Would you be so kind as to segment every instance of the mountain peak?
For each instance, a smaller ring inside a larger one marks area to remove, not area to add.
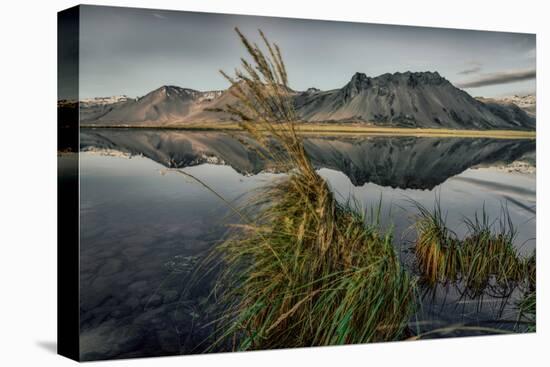
[[[367,87],[370,83],[371,78],[366,75],[365,73],[357,72],[352,76],[352,77],[349,83],[350,84],[355,86],[359,88]]]
[[[356,72],[352,77],[350,81],[342,90],[344,96],[344,100],[348,100],[353,98],[357,95],[363,90],[369,88],[371,84],[371,79],[365,74],[360,72]]]
[[[156,90],[165,91],[186,92],[196,92],[198,91],[188,88],[183,88],[178,86],[172,85],[164,85],[160,87]]]
[[[424,72],[420,72],[410,73],[409,78],[413,78],[422,82],[430,84],[441,84],[445,82],[447,82],[447,80],[440,75],[437,71],[434,72],[428,71]]]
[[[417,72],[407,71],[405,72],[386,73],[373,78],[373,82],[378,84],[393,83],[399,83],[401,82],[406,83],[411,86],[414,86],[420,84],[429,84],[433,85],[442,84],[448,81],[444,78],[436,71],[435,72],[429,71]]]
[[[164,91],[179,90],[184,89],[177,86],[171,85],[162,85],[161,87],[157,88],[157,91]]]
[[[320,89],[313,87],[308,88],[306,91],[302,92],[304,93],[307,94],[313,94],[317,93],[321,91]]]
[[[194,99],[200,96],[201,92],[193,89],[185,88],[173,85],[163,85],[149,93],[142,98],[149,96],[155,96],[155,98],[162,98],[166,97],[169,98],[177,98],[181,97],[186,98],[190,98]]]

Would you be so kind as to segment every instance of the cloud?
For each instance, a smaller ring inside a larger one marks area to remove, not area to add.
[[[492,85],[503,84],[521,81],[528,80],[536,78],[536,69],[532,69],[514,70],[505,71],[494,73],[481,75],[478,77],[465,82],[457,83],[455,84],[460,88],[473,88],[487,86]]]
[[[156,18],[161,19],[165,19],[167,18],[163,15],[158,13],[152,13],[152,15]]]
[[[482,66],[480,62],[476,60],[470,60],[465,63],[465,69],[457,72],[458,75],[465,75],[474,74],[480,71]]]
[[[474,67],[460,71],[457,73],[461,75],[466,75],[476,73],[480,71],[481,70],[481,66],[474,66]]]
[[[531,59],[535,59],[536,57],[536,48],[537,47],[533,48],[526,52],[525,56],[527,57],[525,58]]]
[[[457,73],[457,74],[462,75],[466,75],[473,74],[478,72],[482,69],[482,65],[480,62],[473,60],[470,61],[465,64],[467,68],[458,72]]]

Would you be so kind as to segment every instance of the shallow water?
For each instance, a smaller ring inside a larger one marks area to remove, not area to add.
[[[196,265],[195,256],[212,247],[222,238],[228,224],[237,222],[225,204],[196,182],[167,168],[179,167],[201,179],[228,200],[242,201],[246,195],[282,174],[241,143],[247,136],[215,132],[100,130],[82,130],[81,135],[81,249],[81,350],[83,359],[95,359],[202,352],[208,346],[205,342],[213,329],[204,326],[216,316],[207,299],[208,279],[204,279],[204,286],[184,296],[183,292]],[[307,137],[306,147],[321,175],[326,178],[341,201],[352,195],[367,208],[382,202],[384,224],[394,227],[395,241],[404,263],[413,269],[409,243],[415,234],[410,230],[413,199],[430,208],[438,195],[450,226],[461,236],[466,230],[461,220],[484,208],[493,219],[506,206],[518,230],[516,245],[524,255],[530,254],[535,246],[535,143],[531,140],[515,140],[393,137],[389,138]],[[515,317],[513,307],[495,298],[461,299],[453,289],[439,291],[432,303],[430,295],[424,298],[424,306],[411,323],[411,328],[418,333],[459,323],[503,328],[501,320]],[[464,332],[457,335],[474,335],[476,332]]]

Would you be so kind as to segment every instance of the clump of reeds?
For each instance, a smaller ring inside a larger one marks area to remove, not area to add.
[[[524,297],[519,301],[517,305],[518,309],[518,321],[522,322],[527,323],[527,327],[526,331],[531,332],[536,332],[536,291],[530,291],[525,293]]]
[[[526,259],[523,264],[527,277],[527,288],[523,296],[517,304],[518,312],[518,320],[528,324],[526,331],[531,332],[536,332],[536,255],[534,251],[533,254]]]
[[[417,234],[417,239],[415,245],[415,252],[417,261],[425,280],[432,285],[442,282],[456,281],[462,268],[460,252],[460,244],[454,232],[450,231],[445,224],[445,219],[441,211],[438,198],[436,198],[433,212],[416,202],[416,204],[419,214],[415,223]]]
[[[474,296],[479,295],[489,287],[493,289],[497,288],[508,295],[518,284],[526,284],[534,281],[534,264],[523,259],[518,253],[514,245],[514,240],[516,232],[507,210],[503,208],[502,213],[498,221],[492,223],[484,209],[480,215],[476,213],[473,220],[469,219],[464,220],[469,232],[463,239],[458,239],[455,233],[449,230],[441,211],[439,200],[437,198],[433,212],[427,209],[421,205],[417,204],[419,214],[415,223],[417,238],[415,245],[415,253],[419,269],[425,280],[433,286],[439,283],[452,282],[459,282]]]
[[[513,287],[518,283],[527,280],[521,260],[514,245],[514,240],[516,232],[507,210],[503,209],[497,224],[491,222],[484,208],[481,214],[475,213],[473,220],[464,219],[470,233],[462,242],[462,272],[468,289],[481,290],[487,287],[491,281],[505,291]]]
[[[528,286],[528,290],[534,292],[536,289],[536,251],[533,251],[532,255],[525,259],[523,266],[524,267],[524,271],[527,275]]]
[[[253,62],[242,59],[242,70],[237,70],[234,78],[222,72],[232,85],[231,91],[239,102],[223,109],[237,118],[240,124],[264,149],[264,153],[287,170],[288,175],[260,191],[249,208],[235,208],[245,223],[236,227],[228,239],[214,250],[214,257],[221,260],[224,266],[217,288],[221,293],[221,300],[227,307],[220,322],[221,330],[220,340],[234,340],[234,349],[242,350],[387,341],[402,338],[414,306],[414,283],[401,265],[393,247],[391,234],[383,231],[376,220],[369,221],[357,207],[338,203],[325,180],[316,172],[305,152],[302,140],[295,130],[296,115],[294,111],[287,75],[279,47],[269,42],[260,30],[260,34],[267,53],[236,30]]]

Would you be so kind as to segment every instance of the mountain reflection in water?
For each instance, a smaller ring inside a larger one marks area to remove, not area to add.
[[[458,174],[473,166],[499,163],[506,164],[535,152],[535,140],[529,139],[460,138],[416,137],[390,137],[306,136],[305,141],[306,151],[317,168],[329,168],[344,173],[355,186],[363,186],[366,182],[394,188],[432,189],[449,178]],[[99,129],[82,130],[80,138],[81,150],[110,150],[132,155],[142,155],[170,168],[179,168],[209,163],[228,165],[243,175],[257,174],[263,171],[274,171],[273,163],[262,159],[256,150],[250,148],[256,146],[249,136],[241,133],[144,130]]]
[[[197,256],[201,256],[222,239],[227,227],[239,219],[230,216],[228,207],[203,186],[178,174],[158,174],[166,167],[187,167],[186,171],[199,178],[227,200],[238,205],[245,196],[275,179],[273,163],[262,160],[257,152],[250,148],[251,140],[244,134],[155,130],[83,129],[80,134],[81,151],[80,158],[80,348],[83,360],[197,353],[204,352],[214,331],[211,322],[219,317],[208,295],[211,289],[210,279],[204,279],[193,293],[184,292],[191,275],[196,269]],[[504,203],[509,203],[510,216],[519,231],[515,243],[522,254],[530,254],[535,246],[535,140],[504,140],[481,138],[347,137],[307,136],[305,143],[309,155],[340,201],[352,196],[366,207],[382,203],[384,221],[392,226],[395,246],[404,265],[410,272],[414,272],[414,257],[410,250],[415,234],[411,229],[411,217],[414,212],[410,199],[431,208],[437,193],[449,226],[460,236],[464,235],[463,219],[484,208],[493,219],[497,217]],[[487,296],[476,299],[463,298],[452,289],[440,289],[438,294],[425,296],[419,311],[409,325],[416,334],[457,324],[509,329],[514,325],[501,323],[502,319],[513,320],[517,317],[514,298],[508,300]],[[60,166],[74,164],[69,154],[60,156]],[[472,335],[476,332],[459,332],[436,336]],[[219,351],[230,350],[221,346]]]

